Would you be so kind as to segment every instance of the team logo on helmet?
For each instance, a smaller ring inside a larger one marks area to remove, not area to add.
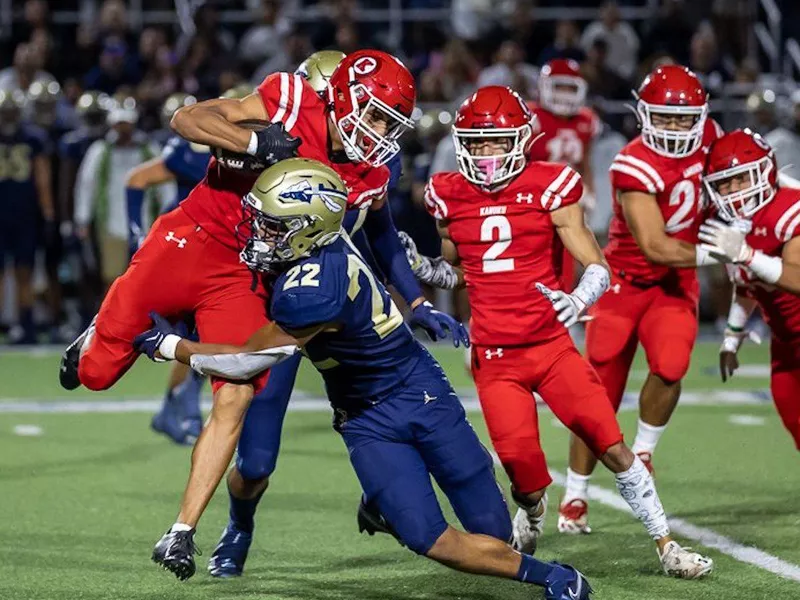
[[[371,56],[365,56],[358,59],[353,65],[353,69],[357,74],[362,75],[366,75],[374,71],[377,66],[377,62],[375,58]]]
[[[310,204],[314,196],[318,196],[323,202],[328,209],[335,213],[339,212],[343,209],[341,205],[334,200],[337,198],[346,202],[348,196],[333,188],[327,188],[320,182],[315,190],[310,182],[304,180],[293,185],[282,191],[278,196],[281,199],[297,201]]]

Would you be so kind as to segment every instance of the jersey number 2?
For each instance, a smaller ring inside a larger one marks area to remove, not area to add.
[[[499,215],[494,215],[486,218],[481,225],[481,242],[494,242],[486,251],[483,255],[483,273],[495,273],[511,271],[515,269],[514,258],[499,258],[502,253],[507,250],[511,244],[512,238],[511,226],[507,217]],[[495,242],[495,231],[497,231],[497,239]]]
[[[665,224],[665,231],[668,233],[676,233],[683,230],[692,225],[695,219],[694,211],[696,199],[696,191],[695,184],[689,180],[682,180],[674,186],[671,192],[669,202],[670,207],[678,206],[677,210],[673,214]]]

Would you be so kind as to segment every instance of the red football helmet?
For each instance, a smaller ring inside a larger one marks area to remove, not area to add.
[[[361,50],[345,56],[329,79],[328,96],[332,109],[331,116],[341,137],[348,157],[355,162],[365,162],[377,167],[386,163],[399,151],[398,139],[405,131],[414,128],[411,116],[415,106],[415,82],[410,72],[397,58],[377,50]],[[375,121],[385,121],[384,132],[376,130]]]
[[[665,65],[658,68],[646,77],[635,96],[637,100],[636,111],[640,121],[643,142],[650,149],[663,156],[678,158],[691,155],[700,148],[703,139],[704,127],[708,111],[707,94],[697,76],[688,68],[677,65]],[[654,115],[663,118],[688,116],[693,118],[691,126],[687,128],[675,129],[656,126],[653,122]]]
[[[557,115],[564,116],[575,116],[585,104],[587,92],[587,84],[581,74],[579,65],[576,61],[569,59],[554,59],[545,64],[541,71],[538,83],[540,103],[544,108]]]
[[[459,171],[468,181],[483,187],[494,187],[513,178],[524,169],[533,139],[533,115],[525,103],[517,93],[505,86],[488,86],[479,89],[463,102],[456,115],[453,130],[453,134]],[[471,145],[492,139],[499,141],[509,140],[509,146],[503,153],[488,155],[471,153]]]
[[[730,220],[749,218],[773,199],[777,188],[778,167],[773,150],[763,138],[749,129],[733,131],[722,136],[713,142],[709,150],[703,180],[706,190],[723,218]]]

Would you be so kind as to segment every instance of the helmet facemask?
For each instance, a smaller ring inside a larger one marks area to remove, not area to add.
[[[351,161],[368,163],[375,168],[387,163],[400,149],[398,140],[402,134],[414,128],[413,121],[372,94],[366,86],[360,83],[354,83],[349,87],[353,109],[350,113],[335,121],[336,128],[342,140],[346,154]],[[372,126],[375,121],[383,121],[387,124],[383,135]],[[333,103],[333,88],[329,87],[330,99]]]
[[[775,166],[771,156],[765,156],[759,160],[739,165],[708,175],[703,178],[705,189],[719,211],[722,217],[729,221],[740,219],[748,219],[772,200],[776,191],[770,180]],[[741,189],[722,194],[720,190],[726,183],[737,184]]]
[[[542,106],[553,113],[560,116],[575,116],[585,104],[587,92],[587,82],[581,78],[567,75],[549,75],[541,78],[539,93]]]
[[[691,155],[699,149],[702,143],[708,108],[706,104],[701,106],[661,105],[650,104],[640,99],[637,103],[636,111],[641,127],[641,133],[644,144],[659,155],[674,158],[681,158]],[[655,126],[652,117],[676,118],[691,117],[691,125],[685,128],[677,129],[670,129]]]
[[[521,127],[505,129],[489,129],[453,128],[453,135],[459,171],[470,182],[487,189],[494,188],[514,178],[524,169],[527,161],[526,153],[532,136],[532,128],[529,123]],[[475,143],[507,140],[507,151],[486,155],[474,153],[471,148]]]

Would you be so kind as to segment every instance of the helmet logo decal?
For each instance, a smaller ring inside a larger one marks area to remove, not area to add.
[[[358,59],[353,65],[353,69],[357,74],[362,75],[366,75],[374,71],[377,67],[377,63],[376,59],[370,56],[365,56]]]
[[[327,188],[321,183],[318,184],[316,190],[309,181],[303,180],[289,187],[280,193],[278,197],[282,199],[297,201],[310,204],[314,196],[318,196],[331,212],[337,213],[342,211],[342,205],[336,202],[337,197],[341,201],[346,202],[347,196],[335,188]]]

